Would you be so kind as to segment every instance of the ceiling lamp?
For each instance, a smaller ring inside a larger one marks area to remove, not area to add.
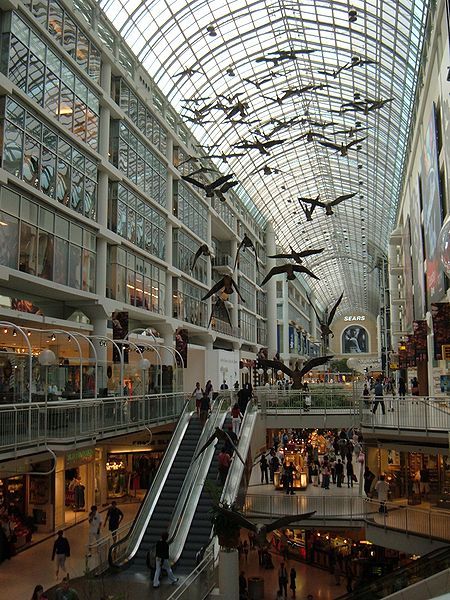
[[[214,26],[212,24],[207,27],[207,32],[209,36],[214,37],[218,34],[217,33]]]

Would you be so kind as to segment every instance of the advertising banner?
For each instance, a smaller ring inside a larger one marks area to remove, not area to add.
[[[434,346],[434,358],[437,360],[443,360],[442,351],[442,346],[445,345],[450,344],[450,303],[433,303],[431,306],[431,311],[433,322]]]

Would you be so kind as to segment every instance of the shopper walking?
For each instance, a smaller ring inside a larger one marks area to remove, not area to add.
[[[240,426],[243,416],[239,407],[238,403],[235,403],[231,410],[232,429],[236,436],[239,436]]]
[[[39,584],[35,586],[33,594],[31,598],[31,600],[48,600],[48,596],[44,593],[44,589],[42,585]]]
[[[92,547],[99,541],[100,537],[100,530],[102,523],[102,519],[97,510],[97,506],[93,505],[91,508],[88,519],[89,523],[89,541],[88,556],[91,556]]]
[[[108,522],[109,524],[109,530],[112,534],[113,542],[115,543],[117,539],[117,532],[118,528],[124,517],[123,512],[117,507],[117,503],[113,500],[109,509],[108,509],[105,521],[105,528]]]
[[[388,500],[389,486],[388,482],[385,479],[385,475],[380,475],[379,480],[375,486],[375,490],[377,493],[378,499],[380,503],[379,512],[387,514],[387,509],[386,504]]]
[[[153,583],[153,588],[157,588],[160,587],[160,580],[161,568],[164,568],[166,571],[170,582],[174,584],[178,582],[178,578],[176,578],[172,571],[169,560],[169,553],[168,532],[162,532],[160,540],[156,544],[156,548],[155,552],[156,558],[156,568]]]
[[[371,492],[372,484],[375,478],[375,475],[370,470],[368,466],[365,466],[364,475],[363,473],[364,483],[364,491],[367,497],[369,497]]]
[[[279,588],[280,592],[284,595],[284,598],[287,598],[288,573],[284,562],[281,562],[278,574]]]
[[[203,398],[204,392],[202,388],[201,387],[199,382],[197,382],[194,390],[191,397],[195,398],[197,416],[200,417],[200,409],[201,399]]]
[[[344,470],[343,464],[340,458],[339,458],[336,463],[335,468],[336,477],[337,487],[341,488],[342,487],[343,475],[343,468]]]
[[[200,421],[202,425],[204,425],[208,417],[210,410],[210,400],[209,396],[205,392],[202,397],[201,401],[200,402]]]
[[[375,395],[373,408],[372,409],[373,414],[375,414],[377,410],[379,403],[381,406],[382,414],[385,415],[385,406],[383,398],[383,385],[380,378],[378,378],[376,383],[374,387],[374,395]]]
[[[292,592],[292,598],[295,599],[296,595],[296,573],[295,568],[292,567],[290,571],[290,589]]]
[[[55,600],[79,600],[79,595],[74,589],[70,587],[70,582],[69,575],[66,575],[63,580],[61,586],[56,591]]]
[[[349,489],[349,487],[353,487],[353,483],[355,478],[353,464],[350,456],[349,455],[346,465],[347,485]]]
[[[269,467],[267,459],[264,453],[261,457],[260,461],[261,479],[261,484],[263,484],[265,479],[265,483],[267,484],[269,483],[268,474],[268,467]]]
[[[51,560],[53,561],[56,557],[56,577],[58,577],[60,569],[66,573],[65,563],[67,558],[70,557],[70,546],[69,541],[65,538],[62,530],[57,531],[57,538],[54,543]]]

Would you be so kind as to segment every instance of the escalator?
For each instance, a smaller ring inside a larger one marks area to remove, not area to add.
[[[155,545],[159,539],[162,532],[169,529],[170,522],[180,491],[182,484],[189,469],[199,439],[202,432],[202,426],[199,420],[194,417],[190,421],[188,425],[184,436],[172,465],[145,532],[140,544],[134,556],[134,566],[139,570],[146,570],[146,558],[148,550]]]
[[[206,478],[189,530],[181,555],[177,562],[178,572],[189,573],[196,567],[196,556],[198,551],[202,548],[206,547],[210,539],[212,528],[210,510],[213,504],[211,493],[208,489],[208,481],[213,486],[217,486],[218,464],[218,455],[223,445],[222,441],[218,441],[210,465]],[[229,414],[221,427],[227,432],[231,422]]]
[[[365,585],[359,586],[353,591],[339,597],[338,600],[378,600],[394,594],[401,591],[405,594],[405,589],[413,585],[415,586],[414,593],[411,589],[411,597],[417,598],[421,596],[417,587],[422,581],[426,586],[426,580],[436,574],[438,574],[450,569],[450,548],[444,547],[433,551],[413,561],[404,567],[398,569],[387,575],[378,578],[374,581]],[[448,577],[445,577],[443,594],[447,589],[447,581]],[[439,593],[436,589],[436,594]]]

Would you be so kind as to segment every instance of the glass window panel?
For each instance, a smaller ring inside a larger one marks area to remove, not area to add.
[[[75,89],[75,83],[76,77],[72,70],[63,62],[62,61],[61,68],[61,79],[64,85],[65,85],[70,88],[70,90],[74,91]]]
[[[53,53],[50,49],[47,49],[47,53],[46,64],[47,68],[51,70],[53,73],[59,77],[61,72],[61,62],[57,55]]]
[[[97,150],[98,144],[98,134],[99,118],[91,109],[86,109],[86,142],[95,150]]]
[[[10,173],[20,178],[22,176],[23,142],[23,132],[7,121],[5,123],[3,156],[3,168]]]
[[[115,292],[115,299],[122,302],[126,302],[126,270],[124,266],[116,265],[115,269],[116,273]]]
[[[40,141],[41,139],[42,127],[42,123],[32,115],[28,113],[26,119],[26,129],[27,133],[32,135],[36,140]]]
[[[73,133],[77,136],[84,141],[86,137],[86,105],[77,98],[75,98],[74,112],[73,119]]]
[[[70,244],[69,249],[69,286],[77,289],[81,289],[81,267],[82,263],[81,254],[81,248],[73,244]]]
[[[20,199],[19,195],[15,194],[16,198],[15,202],[20,203],[20,215],[21,219],[33,224],[37,225],[38,219],[38,205],[32,202],[25,198]]]
[[[69,269],[68,265],[69,261],[69,243],[67,240],[56,237],[55,240],[54,279],[55,282],[60,284],[67,285],[68,281],[68,277]]]
[[[94,44],[90,44],[89,63],[89,75],[94,81],[99,82],[100,78],[101,66],[101,55],[99,51]]]
[[[89,292],[95,292],[95,255],[87,249],[84,249],[82,258],[83,262],[82,267],[82,290]]]
[[[45,230],[49,232],[54,232],[54,220],[55,214],[52,212],[41,207],[40,206],[39,213],[39,228]]]
[[[7,212],[12,215],[17,216],[19,215],[20,195],[16,193],[8,188],[2,188],[1,201],[2,208]]]
[[[53,280],[53,270],[54,248],[54,236],[51,234],[40,230],[38,237],[38,251],[37,272],[37,276],[41,277],[48,280]]]
[[[35,187],[39,187],[40,177],[40,145],[32,138],[26,134],[25,139],[25,144],[23,162],[23,180]]]
[[[73,119],[74,97],[74,93],[68,87],[61,83],[60,103],[59,112],[59,120],[63,126],[67,127],[71,131],[73,127]]]
[[[31,53],[30,58],[28,80],[28,95],[40,105],[43,105],[44,87],[44,76],[45,70],[44,63]]]
[[[70,166],[66,162],[61,159],[58,159],[57,166],[56,193],[56,198],[59,202],[65,204],[67,207],[69,203],[70,191]]]
[[[62,26],[63,12],[61,8],[58,3],[53,0],[50,0],[49,5],[49,12],[48,29],[52,36],[56,38],[58,42],[61,42],[62,36]]]
[[[63,42],[63,46],[66,51],[73,58],[75,57],[76,35],[76,26],[73,20],[66,13],[64,16],[64,27]]]
[[[48,4],[47,0],[33,0],[32,11],[37,21],[47,28],[48,16]]]
[[[84,205],[85,203],[84,212],[85,216],[95,220],[97,215],[97,210],[96,193],[97,187],[95,182],[88,178],[85,178],[84,184],[85,188],[85,196]]]
[[[19,223],[18,219],[0,210],[0,265],[15,269],[17,269],[18,257]]]
[[[70,241],[80,246],[82,246],[82,232],[83,232],[82,228],[78,226],[71,222],[70,227]]]
[[[12,83],[13,83],[23,90],[26,90],[27,73],[28,63],[28,49],[16,38],[12,35],[11,41],[8,76]]]
[[[30,29],[18,15],[17,13],[12,13],[11,22],[11,33],[18,39],[26,46],[29,47],[29,37]]]
[[[19,270],[32,275],[36,275],[37,271],[37,227],[21,222],[20,241]]]
[[[43,42],[40,37],[39,37],[30,29],[30,44],[29,46],[31,53],[38,57],[41,61],[45,63],[46,57],[46,46]]]
[[[82,173],[75,169],[72,169],[72,177],[71,198],[71,202],[70,207],[77,212],[82,213],[83,211],[84,189],[83,191],[84,183],[84,177]]]
[[[20,127],[23,128],[25,123],[25,111],[22,107],[12,100],[13,99],[8,98],[7,100],[6,115],[11,122]]]
[[[76,60],[79,65],[83,69],[87,71],[88,65],[89,44],[88,40],[82,31],[78,30],[77,42],[76,55]]]
[[[64,239],[69,239],[69,221],[63,218],[56,215],[55,220],[55,228],[54,230],[55,234]]]
[[[133,270],[129,269],[127,271],[126,298],[126,302],[134,305],[135,301],[135,273]]]
[[[50,149],[55,151],[56,153],[57,147],[57,143],[58,139],[56,134],[51,130],[44,126],[43,129],[43,143]]]
[[[47,111],[56,117],[59,113],[60,108],[59,95],[59,88],[60,82],[58,78],[50,72],[47,72],[47,75],[45,84],[44,107]]]

